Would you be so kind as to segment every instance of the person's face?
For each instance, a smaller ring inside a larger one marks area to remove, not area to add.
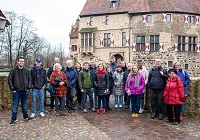
[[[76,65],[77,70],[78,69],[80,69],[80,64],[78,62]]]
[[[128,70],[131,70],[132,66],[131,64],[128,64],[127,67]]]
[[[96,63],[93,59],[90,63],[90,64],[93,68],[96,64]]]
[[[55,67],[55,71],[59,72],[61,70],[60,67],[61,66],[56,65]]]
[[[59,63],[59,58],[54,58],[54,63]]]
[[[112,58],[111,61],[114,62],[117,60],[114,58]]]
[[[125,62],[122,61],[121,63],[122,67],[125,67]]]
[[[109,72],[112,70],[110,69],[112,68],[108,67],[107,70]]]
[[[41,66],[42,64],[42,62],[35,62],[36,66]]]
[[[88,70],[89,68],[89,64],[84,64],[84,69]]]
[[[155,67],[160,67],[161,65],[161,61],[159,60],[155,60],[154,64],[155,62]]]
[[[138,67],[141,68],[142,66],[142,62],[138,62]]]
[[[138,71],[138,69],[135,65],[132,69],[134,73],[137,73]]]
[[[169,77],[176,77],[178,75],[176,73],[172,72],[171,71],[169,75],[171,76]]]
[[[98,68],[99,70],[103,70],[103,65],[99,65]]]
[[[178,70],[182,67],[180,66],[182,65],[178,64],[176,66],[175,64],[175,69]]]
[[[123,68],[119,67],[118,66],[117,71],[122,71],[122,69]]]
[[[73,62],[66,62],[67,67],[71,68],[73,66],[72,63]]]
[[[23,58],[22,60],[21,57],[17,62],[17,63],[19,67],[23,67],[25,62]]]

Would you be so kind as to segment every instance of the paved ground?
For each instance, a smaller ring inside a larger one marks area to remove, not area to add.
[[[9,126],[10,116],[10,111],[6,111],[0,112],[0,140],[63,140],[61,139],[68,140],[148,140],[199,140],[200,138],[200,118],[198,117],[185,116],[180,125],[174,125],[170,123],[166,123],[162,120],[155,119],[153,120],[149,118],[149,114],[145,113],[140,115],[139,118],[132,118],[130,110],[121,109],[117,109],[113,108],[113,110],[106,114],[97,114],[93,112],[83,113],[79,110],[66,116],[57,116],[53,113],[45,112],[46,116],[42,118],[38,116],[34,119],[28,122],[24,121],[22,118],[21,110],[18,114],[19,118],[17,123],[13,126]]]

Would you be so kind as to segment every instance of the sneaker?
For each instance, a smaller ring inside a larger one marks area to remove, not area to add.
[[[142,108],[140,108],[139,112],[141,115],[144,111]]]
[[[115,108],[118,108],[118,105],[116,103]]]
[[[132,115],[133,119],[135,117],[135,113],[133,113]]]
[[[83,109],[83,112],[86,113],[88,112],[87,109]]]
[[[23,119],[26,121],[28,121],[34,119],[30,117],[28,117]]]
[[[10,125],[14,125],[15,121],[13,120],[11,120],[10,123]]]
[[[136,113],[135,116],[135,118],[138,118],[139,116],[140,115]]]
[[[31,113],[31,116],[29,117],[34,118],[35,117],[35,113]]]
[[[46,115],[42,112],[40,112],[40,116],[43,117]]]
[[[94,112],[96,111],[95,108],[90,109]]]
[[[122,105],[120,103],[119,107],[122,108]]]

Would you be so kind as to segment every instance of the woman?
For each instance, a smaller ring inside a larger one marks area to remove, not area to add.
[[[110,108],[109,101],[110,99],[110,95],[113,94],[114,81],[113,76],[112,68],[109,66],[107,66],[107,72],[109,79],[109,93],[106,98],[106,107],[107,111],[111,111],[113,109]]]
[[[145,82],[144,77],[141,73],[140,75],[137,65],[133,65],[133,66],[128,76],[125,87],[125,90],[130,97],[131,95],[130,100],[131,98],[132,112],[133,112],[132,117],[136,117],[135,118],[139,117],[140,103],[141,95],[144,93],[142,92],[145,87]]]
[[[123,73],[124,73],[122,69],[122,66],[120,65],[118,65],[116,70],[113,75],[114,83],[114,87],[115,103],[115,108],[119,108],[118,107],[122,108],[123,100],[124,90],[123,77]]]
[[[101,103],[102,101],[102,106],[103,108],[102,113],[105,114],[106,110],[106,98],[109,93],[109,79],[108,75],[105,70],[103,64],[99,64],[98,67],[97,71],[97,75],[95,79],[96,85],[96,94],[98,98],[98,107],[96,111],[98,115],[100,112],[101,107]]]
[[[180,122],[180,108],[181,104],[185,99],[184,93],[184,89],[183,84],[181,80],[177,75],[177,71],[174,69],[170,69],[168,72],[170,76],[168,79],[164,93],[164,103],[166,104],[166,108],[168,119],[167,118],[166,122],[173,122],[174,125],[178,125]],[[172,110],[174,109],[175,116],[175,120],[173,120],[173,114]]]
[[[66,98],[67,90],[66,86],[68,82],[65,74],[62,70],[61,72],[62,67],[59,63],[55,63],[57,64],[54,64],[53,68],[54,72],[51,74],[50,79],[50,83],[54,85],[55,87],[55,93],[54,97],[55,101],[55,105],[56,115],[67,115],[64,112],[65,102],[66,104]],[[60,103],[60,107],[59,105]]]

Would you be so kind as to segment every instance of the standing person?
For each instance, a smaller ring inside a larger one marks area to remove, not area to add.
[[[190,77],[187,71],[183,69],[182,68],[180,63],[178,62],[177,61],[174,65],[174,68],[177,72],[178,77],[180,77],[182,81],[184,88],[184,93],[187,98],[188,92],[188,91],[187,87],[190,82],[191,82]],[[183,119],[182,115],[183,117],[184,107],[184,102],[181,103],[180,111],[180,115],[181,115],[180,119],[182,120]]]
[[[132,109],[132,117],[136,117],[137,118],[139,116],[140,102],[141,95],[144,93],[142,92],[145,86],[145,81],[143,75],[140,73],[139,72],[137,65],[133,65],[132,69],[128,76],[125,87],[125,91],[129,94],[130,94]]]
[[[102,102],[102,106],[103,108],[102,113],[105,114],[106,112],[106,98],[109,93],[109,77],[104,68],[103,64],[99,64],[98,66],[97,75],[95,79],[96,85],[97,85],[96,90],[96,94],[98,97],[98,107],[96,111],[98,115],[100,113],[101,105],[101,100]]]
[[[79,74],[78,80],[80,89],[81,89],[82,95],[82,102],[83,112],[86,113],[88,112],[86,108],[86,97],[88,94],[90,102],[90,107],[92,111],[95,111],[93,97],[93,92],[92,87],[93,89],[92,77],[91,73],[89,69],[89,64],[88,62],[84,62],[83,67],[83,69]]]
[[[17,60],[17,66],[10,71],[8,78],[8,83],[9,87],[12,92],[13,105],[12,110],[12,115],[10,123],[12,125],[17,121],[17,117],[19,102],[21,99],[21,105],[23,116],[23,118],[27,121],[32,119],[28,116],[27,109],[27,104],[28,92],[31,87],[31,79],[30,72],[25,66],[24,68],[25,60],[23,57],[19,57]]]
[[[78,79],[76,83],[77,99],[78,103],[78,108],[81,109],[82,107],[82,103],[81,102],[82,98],[82,94],[78,83]],[[79,77],[79,74],[82,69],[81,65],[78,61],[76,64],[76,68],[75,68],[78,74]]]
[[[117,67],[116,58],[117,57],[113,56],[111,58],[111,62],[108,64],[112,69],[113,74],[115,72]]]
[[[107,66],[107,72],[109,79],[109,94],[107,94],[106,101],[106,107],[107,111],[111,111],[112,110],[110,106],[110,95],[114,94],[113,93],[114,82],[112,69],[111,68],[110,66]]]
[[[156,65],[150,70],[148,80],[148,85],[150,89],[150,99],[152,111],[151,115],[151,119],[154,119],[158,114],[159,119],[162,120],[164,116],[163,117],[164,111],[163,93],[165,88],[167,78],[168,78],[167,70],[162,67],[161,65],[161,61],[160,59],[156,59],[154,63]]]
[[[177,71],[174,69],[170,69],[168,72],[170,76],[168,79],[164,93],[164,101],[166,105],[166,109],[168,118],[167,118],[166,122],[173,122],[174,125],[178,125],[179,124],[181,120],[180,119],[180,107],[181,103],[185,100],[184,91],[184,89],[182,81],[177,75]],[[173,108],[174,110],[175,116],[175,120],[173,120]]]
[[[59,58],[57,57],[55,57],[53,61],[53,65],[49,68],[47,74],[48,80],[50,80],[50,77],[53,72],[54,72],[53,67],[55,63],[59,63]],[[51,96],[50,99],[50,111],[53,111],[54,105],[54,96]],[[64,68],[62,68],[62,71],[64,71]]]
[[[120,64],[119,66],[118,64],[117,69],[114,73],[113,75],[114,83],[115,86],[114,87],[115,103],[115,108],[119,108],[118,107],[122,108],[123,100],[124,91],[123,76],[122,66]]]
[[[73,61],[71,60],[67,60],[66,63],[67,67],[66,67],[65,71],[64,71],[68,81],[67,89],[67,93],[68,93],[66,97],[66,106],[68,109],[70,113],[73,109],[74,111],[74,105],[76,98],[75,99],[76,93],[76,83],[78,79],[78,74],[76,70],[73,66]]]
[[[67,78],[64,72],[60,70],[62,69],[62,67],[59,63],[55,63],[53,67],[54,72],[51,74],[50,79],[50,83],[54,85],[55,89],[55,93],[54,97],[55,99],[55,105],[56,115],[64,115],[64,116],[66,115],[64,111],[65,104],[66,102],[66,98],[67,90],[66,86],[68,83],[68,82]]]
[[[92,81],[93,95],[95,104],[95,108],[96,106],[97,108],[98,100],[96,93],[96,87],[94,83],[95,77],[97,73],[96,61],[93,59],[91,59],[90,64],[89,70],[90,70],[92,77]]]
[[[147,69],[143,66],[143,62],[140,58],[140,60],[137,60],[138,70],[139,68],[139,74],[140,72],[143,76],[145,80],[145,87],[143,91],[143,95],[142,93],[140,103],[140,108],[139,113],[143,113],[144,109],[144,107],[146,104],[146,87],[148,80],[149,73]]]
[[[30,74],[31,72],[31,77],[32,81],[31,83],[33,91],[32,89],[32,102],[31,109],[32,113],[31,114],[31,118],[34,118],[36,114],[36,104],[37,96],[39,96],[40,107],[39,108],[40,116],[43,117],[45,116],[44,111],[44,102],[45,92],[44,90],[47,84],[47,78],[46,71],[42,66],[42,59],[40,58],[36,58],[35,62],[35,66],[31,69]]]
[[[122,67],[123,72],[125,72],[127,69],[126,62],[125,61],[121,61],[121,63],[120,63]]]
[[[125,87],[126,83],[126,82],[129,74],[132,69],[132,63],[128,63],[127,66],[127,70],[124,72],[123,77],[123,81]],[[125,92],[124,99],[125,105],[125,109],[129,109],[130,103],[130,97],[127,92]]]

